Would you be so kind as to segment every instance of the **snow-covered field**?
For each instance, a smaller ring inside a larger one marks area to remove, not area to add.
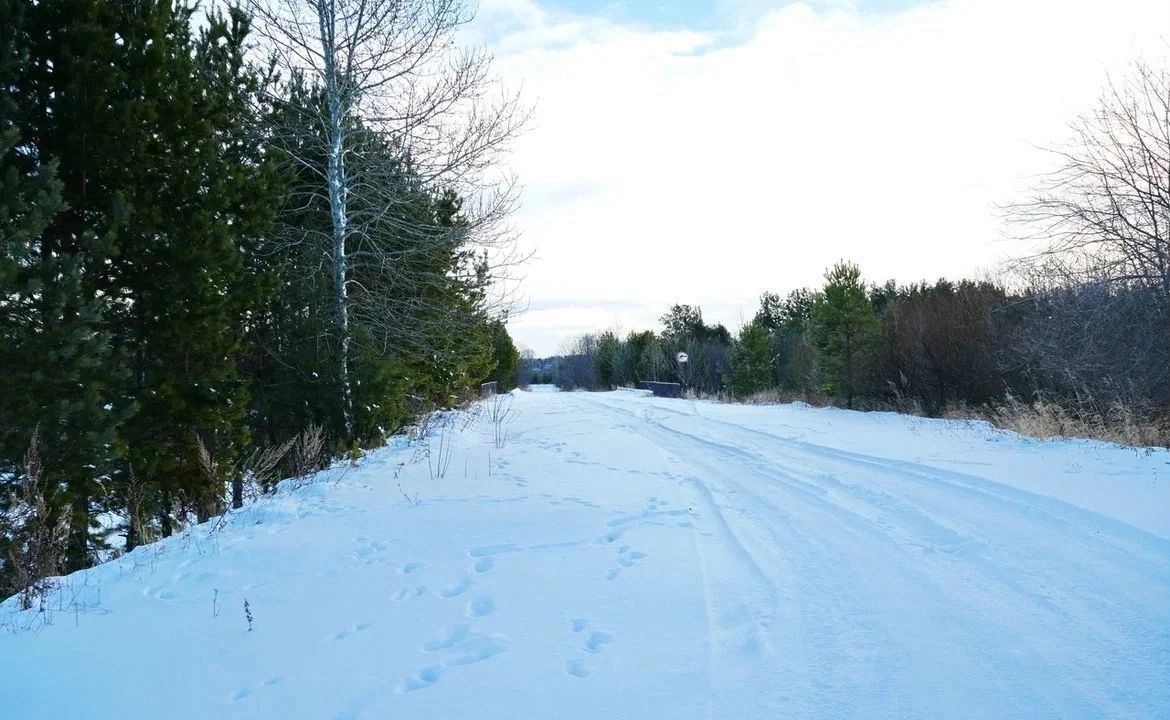
[[[1087,441],[1038,442],[996,432],[984,425],[791,406],[751,407],[652,399],[628,392],[601,394],[533,392],[513,395],[516,417],[500,450],[486,418],[465,427],[461,416],[421,444],[400,443],[372,454],[343,476],[336,471],[239,511],[217,532],[205,526],[65,580],[47,613],[16,614],[10,600],[0,610],[0,717],[17,719],[248,718],[664,718],[1170,718],[1170,452],[1118,448]],[[451,450],[444,478],[435,468],[447,445]]]

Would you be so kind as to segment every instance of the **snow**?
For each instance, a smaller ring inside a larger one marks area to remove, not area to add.
[[[218,531],[209,524],[64,580],[45,612],[17,613],[11,599],[0,610],[0,716],[18,718],[545,718],[1161,718],[1170,711],[1170,454],[1081,441],[1035,442],[973,423],[785,406],[736,406],[651,398],[632,393],[557,393],[544,389],[510,395],[516,412],[506,445],[496,449],[488,421],[455,414],[425,442],[397,441],[349,470],[335,469],[231,515]],[[440,443],[451,444],[453,457],[444,478],[432,476]],[[255,622],[249,631],[243,608],[246,599]]]

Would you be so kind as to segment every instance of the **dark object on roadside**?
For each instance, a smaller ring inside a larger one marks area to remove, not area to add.
[[[650,381],[640,381],[638,384],[638,389],[649,390],[657,397],[674,398],[680,398],[682,389],[681,384],[677,383]]]

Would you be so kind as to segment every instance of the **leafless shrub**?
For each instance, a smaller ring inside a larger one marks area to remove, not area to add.
[[[223,477],[219,463],[201,437],[196,434],[196,455],[200,471],[204,476],[206,487],[217,489],[203,497],[195,498],[193,502],[195,513],[199,522],[203,522],[214,516],[221,514],[223,501],[222,497]]]
[[[9,526],[10,538],[7,562],[11,588],[4,588],[4,596],[13,591],[17,594],[20,610],[28,610],[40,603],[54,586],[53,578],[58,574],[60,559],[68,531],[65,516],[52,510],[49,499],[51,490],[49,482],[45,479],[39,449],[39,431],[35,430],[20,469],[21,475],[16,490],[13,507],[7,513],[5,523]]]
[[[412,440],[421,440],[427,438],[431,433],[436,421],[441,421],[441,415],[432,407],[428,406],[420,410],[417,415],[417,419],[414,425],[408,432],[408,438]]]
[[[297,442],[297,437],[278,445],[258,447],[238,461],[233,480],[233,493],[232,504],[233,508],[242,507],[245,494],[256,495],[270,491],[278,481],[281,464],[293,449]]]
[[[416,507],[420,505],[419,495],[416,491],[415,495],[408,494],[399,482],[398,489],[404,498],[411,506]]]
[[[325,433],[321,425],[312,424],[293,439],[291,446],[287,452],[288,466],[291,474],[290,478],[294,489],[302,487],[307,484],[312,474],[321,469],[325,445]]]
[[[272,491],[279,480],[282,463],[302,437],[298,436],[278,445],[256,447],[235,460],[228,471],[231,477],[231,509],[241,509],[246,499],[253,501],[262,495]],[[200,465],[209,482],[217,486],[221,481],[220,468],[202,440],[198,439],[197,446]],[[212,529],[213,533],[226,526],[228,516],[220,514]]]
[[[502,449],[507,443],[509,427],[516,415],[512,406],[513,398],[509,393],[502,395],[494,395],[484,402],[484,417],[492,428],[493,446],[497,449]]]
[[[464,411],[462,415],[462,420],[460,432],[465,432],[479,421],[483,412],[483,407],[482,403],[471,403]]]
[[[139,545],[152,542],[156,539],[151,532],[150,525],[146,522],[147,512],[148,490],[135,471],[133,465],[130,465],[125,490],[125,508],[127,519],[126,551],[132,550]]]
[[[427,453],[428,469],[432,480],[445,478],[453,453],[453,446],[447,430],[445,428],[439,432],[436,443],[432,445]]]

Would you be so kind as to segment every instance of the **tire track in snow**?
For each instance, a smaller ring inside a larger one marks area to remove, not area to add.
[[[1113,566],[1122,575],[1151,570],[1154,577],[1167,578],[1165,565],[1142,563],[1152,548],[1145,541],[1125,552],[1130,528],[1095,546],[1090,541],[1102,528],[1070,528],[1068,521],[1049,512],[1031,515],[1033,503],[982,491],[978,477],[957,484],[951,476],[936,478],[933,468],[886,464],[879,460],[842,451],[804,453],[806,443],[785,443],[785,439],[738,425],[673,411],[693,429],[697,420],[710,431],[711,439],[674,428],[645,416],[639,434],[696,459],[711,454],[723,461],[714,464],[738,469],[739,479],[717,472],[731,496],[756,504],[761,514],[788,524],[786,534],[803,525],[805,547],[831,553],[833,544],[842,557],[869,557],[913,593],[930,592],[930,599],[904,599],[920,618],[951,626],[941,634],[967,646],[966,654],[949,653],[957,669],[977,670],[965,691],[952,698],[986,697],[989,703],[1002,702],[1002,695],[1020,699],[1012,706],[1040,718],[1073,715],[1087,710],[1119,717],[1140,716],[1136,709],[1165,703],[1167,691],[1154,688],[1138,699],[1111,696],[1107,679],[1122,659],[1136,657],[1153,666],[1167,666],[1167,632],[1149,615],[1107,597],[1112,587],[1094,591],[1089,571],[1067,589],[1071,561],[1041,557],[1035,562],[1011,548],[1028,540],[1039,524],[1040,537],[1057,532],[1056,541],[1073,540],[1096,565]],[[1016,648],[1048,644],[1055,639],[1080,647],[1082,652],[1029,658]],[[819,588],[817,592],[842,597],[823,567],[810,574],[807,565],[801,580]],[[979,520],[999,517],[998,531],[1009,533],[1005,543],[981,536]],[[855,597],[838,609],[860,609],[880,618],[882,607],[864,608]],[[929,678],[931,654],[918,652],[917,671]],[[1109,626],[1114,620],[1138,632],[1135,640]],[[900,618],[886,614],[882,621],[906,629],[907,613]],[[638,416],[626,408],[594,401],[627,418]],[[911,706],[919,711],[931,703],[920,691]],[[1036,681],[1035,663],[1051,677],[1046,686]],[[821,693],[822,709],[846,710]],[[866,486],[842,480],[851,473],[863,476]],[[1081,686],[1063,688],[1071,671]],[[1164,594],[1151,591],[1155,608]],[[870,635],[881,629],[875,625],[865,629]],[[758,448],[761,437],[771,446]],[[871,589],[882,590],[870,577]],[[839,675],[830,685],[841,686]],[[835,475],[825,469],[845,470]]]

